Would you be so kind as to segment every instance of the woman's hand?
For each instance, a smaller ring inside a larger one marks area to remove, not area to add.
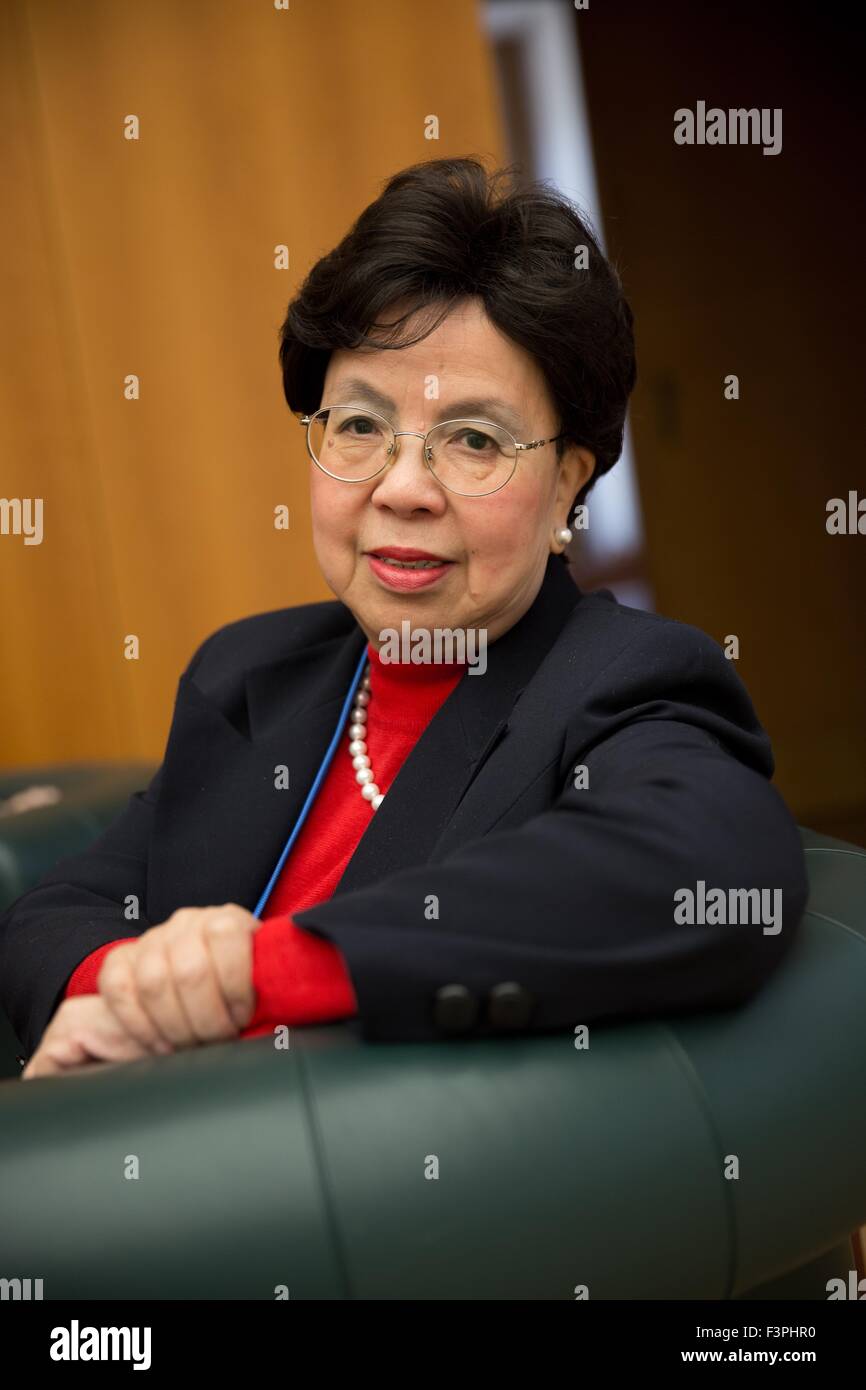
[[[42,1037],[38,1047],[21,1074],[22,1080],[62,1074],[96,1061],[131,1061],[147,1055],[150,1051],[128,1033],[99,995],[85,995],[64,1000],[57,1009]]]
[[[165,923],[148,929],[135,941],[117,947],[105,957],[98,979],[99,995],[127,1033],[148,1051],[190,1046],[236,1037],[251,1020],[256,1003],[252,977],[252,935],[261,923],[240,905],[230,903],[217,907],[178,909]]]

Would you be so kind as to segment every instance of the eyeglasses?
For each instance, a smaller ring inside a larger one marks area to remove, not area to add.
[[[385,418],[363,407],[348,405],[322,408],[313,415],[300,415],[299,423],[306,426],[306,443],[311,459],[326,475],[345,482],[365,482],[376,476],[397,457],[399,436],[412,434],[423,441],[423,460],[435,478],[448,490],[463,496],[486,496],[503,488],[514,474],[519,451],[534,450],[565,436],[561,435],[520,444],[505,428],[485,420],[459,419],[440,422],[424,434],[414,431],[395,431]]]

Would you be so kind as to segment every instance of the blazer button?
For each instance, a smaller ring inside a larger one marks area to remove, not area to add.
[[[478,998],[464,986],[456,983],[444,986],[437,990],[434,999],[433,1017],[435,1026],[443,1032],[454,1034],[465,1033],[474,1025],[478,1012]]]
[[[492,1027],[504,1031],[524,1029],[529,1023],[533,1010],[533,999],[529,992],[516,982],[504,982],[495,986],[488,995],[487,1020]]]

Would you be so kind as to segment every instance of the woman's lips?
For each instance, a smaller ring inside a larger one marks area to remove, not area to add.
[[[392,565],[371,554],[367,554],[369,565],[375,576],[381,580],[388,588],[404,592],[430,586],[441,580],[452,566],[453,562],[445,562],[435,567],[415,569]]]

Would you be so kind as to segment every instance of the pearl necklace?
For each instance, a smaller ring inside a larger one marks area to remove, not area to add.
[[[362,797],[376,810],[384,799],[384,795],[376,784],[367,750],[365,738],[367,731],[367,708],[370,702],[370,663],[368,662],[364,676],[356,696],[350,718],[349,737],[349,750],[356,773],[356,780],[360,785]]]

